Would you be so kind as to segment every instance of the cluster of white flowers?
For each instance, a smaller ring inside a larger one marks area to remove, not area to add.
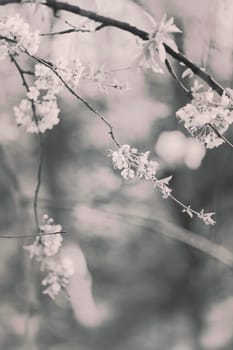
[[[183,209],[182,211],[188,214],[192,218],[194,214],[203,221],[207,225],[212,225],[216,222],[211,218],[215,213],[205,213],[203,209],[199,212],[193,210],[190,206],[186,206],[178,200],[171,194],[172,190],[169,186],[169,183],[172,177],[172,176],[160,179],[157,178],[156,175],[159,165],[156,161],[149,160],[148,157],[150,152],[141,153],[135,148],[133,148],[129,145],[123,145],[116,151],[109,150],[108,154],[112,159],[113,167],[121,171],[121,176],[126,180],[134,179],[139,178],[143,178],[152,182],[153,186],[159,190],[163,198],[170,198],[180,205]]]
[[[164,73],[161,66],[161,62],[164,63],[166,56],[166,51],[164,45],[165,44],[171,47],[173,50],[178,51],[176,44],[174,40],[170,34],[176,33],[180,33],[181,31],[174,23],[173,17],[167,19],[165,14],[163,18],[160,23],[156,23],[151,17],[153,26],[153,31],[150,35],[148,40],[139,43],[140,50],[140,54],[137,58],[135,65],[140,68],[147,69],[152,69],[156,73]]]
[[[36,54],[38,50],[40,41],[40,35],[38,30],[33,32],[30,31],[29,23],[24,22],[23,18],[18,14],[14,15],[16,16],[10,17],[4,17],[0,19],[0,61],[6,58],[8,54],[14,54],[20,51],[26,51],[32,55]]]
[[[60,110],[57,105],[56,99],[46,100],[39,101],[39,100],[33,102],[28,99],[23,99],[18,106],[14,106],[15,119],[18,126],[24,126],[26,131],[30,133],[44,133],[46,130],[54,128],[52,127],[60,122],[58,116]],[[30,89],[29,96],[31,96],[34,91]]]
[[[34,258],[41,263],[41,271],[47,273],[41,284],[47,288],[43,292],[44,294],[48,294],[51,298],[55,298],[62,289],[66,291],[69,284],[70,277],[74,274],[74,270],[72,262],[68,257],[63,257],[63,258],[58,255],[59,250],[62,244],[63,238],[61,234],[62,229],[61,225],[56,225],[52,219],[47,216],[49,215],[44,215],[43,220],[43,225],[40,226],[40,235],[36,237],[34,242],[30,245],[24,247],[29,253],[30,258]]]
[[[166,178],[162,179],[157,179],[156,174],[159,167],[158,162],[150,160],[148,158],[150,152],[140,153],[136,148],[132,148],[128,145],[123,145],[116,151],[108,151],[108,155],[112,158],[114,168],[121,170],[121,176],[126,180],[140,178],[145,178],[146,180],[150,180],[153,184],[153,186],[158,188],[162,194],[163,198],[168,198],[170,195],[172,190],[168,185],[171,177]]]
[[[191,102],[179,109],[176,113],[177,118],[184,123],[185,128],[202,143],[208,148],[212,148],[217,147],[225,141],[220,137],[228,128],[233,121],[233,112],[232,110],[233,106],[232,101],[225,93],[220,97],[212,90],[201,92],[197,92],[195,87],[192,94],[193,98]]]
[[[18,106],[14,107],[14,111],[17,124],[24,126],[27,132],[34,133],[43,133],[47,130],[51,130],[60,121],[58,117],[60,110],[57,104],[57,95],[62,89],[64,85],[57,75],[49,68],[42,64],[39,63],[35,65],[35,77],[34,86],[31,86],[27,95],[27,99],[23,99]],[[62,78],[67,80],[73,86],[78,84],[79,79],[77,71],[72,74],[68,68],[67,61],[59,60],[54,68],[58,71]]]
[[[141,153],[140,154],[136,148],[132,148],[128,145],[122,145],[118,151],[108,151],[108,155],[112,157],[112,161],[115,168],[121,170],[121,174],[123,178],[127,180],[129,179],[140,178],[144,177],[145,179],[154,181],[156,178],[155,176],[159,165],[156,161],[148,160],[149,152]]]
[[[62,257],[58,260],[47,259],[43,265],[41,266],[41,270],[46,272],[47,273],[46,277],[42,280],[42,285],[47,287],[46,288],[43,292],[44,294],[48,294],[53,300],[61,290],[67,291],[69,284],[71,276],[74,274],[74,267],[72,261],[69,257],[65,256],[67,257]]]

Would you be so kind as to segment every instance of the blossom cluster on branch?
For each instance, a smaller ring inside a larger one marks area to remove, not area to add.
[[[108,154],[112,159],[113,167],[121,171],[121,176],[126,180],[143,178],[152,182],[154,188],[157,188],[165,199],[170,198],[180,205],[183,209],[182,211],[187,213],[191,218],[195,215],[203,221],[207,225],[214,225],[215,223],[212,217],[215,213],[205,213],[203,209],[199,212],[195,211],[189,206],[187,206],[179,201],[171,194],[173,190],[169,187],[169,183],[172,177],[172,176],[160,179],[156,176],[159,166],[158,162],[148,159],[149,155],[148,151],[144,153],[138,152],[137,148],[132,148],[131,146],[126,144],[127,145],[123,145],[116,151],[109,150]]]
[[[10,55],[18,53],[25,50],[32,55],[36,54],[39,48],[40,40],[40,32],[37,30],[33,32],[30,29],[29,24],[25,22],[19,14],[14,15],[16,16],[10,17],[6,17],[0,18],[0,60],[5,59],[10,53]]]
[[[34,85],[29,88],[27,95],[27,99],[23,99],[18,106],[14,107],[15,116],[17,124],[24,126],[27,132],[36,133],[40,132],[43,133],[47,130],[51,129],[60,122],[58,117],[60,110],[57,104],[57,95],[64,87],[64,86],[61,80],[54,72],[43,64],[37,63],[35,66],[35,78]],[[65,80],[75,89],[78,85],[81,74],[83,68],[77,59],[72,68],[69,68],[67,60],[58,59],[53,67],[60,75]],[[36,114],[36,121],[34,115]],[[33,108],[35,108],[35,113],[34,112]]]
[[[225,93],[221,96],[218,95],[211,89],[202,92],[198,91],[203,87],[195,81],[194,88],[192,88],[192,98],[191,102],[187,104],[176,112],[176,115],[179,121],[183,122],[186,129],[202,143],[208,148],[213,148],[218,146],[225,142],[221,137],[233,122],[233,100]]]
[[[44,215],[43,220],[43,225],[40,226],[39,236],[37,236],[32,244],[24,247],[29,253],[30,259],[35,258],[40,264],[40,268],[43,273],[45,273],[45,277],[42,281],[42,285],[46,287],[42,293],[47,294],[53,299],[56,297],[61,290],[67,291],[70,279],[74,272],[74,268],[71,259],[67,257],[62,257],[58,254],[62,244],[63,238],[61,234],[62,230],[61,226],[54,223],[53,219],[49,218],[48,215]]]

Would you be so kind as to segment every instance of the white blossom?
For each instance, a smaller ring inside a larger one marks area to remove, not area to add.
[[[39,132],[43,133],[47,130],[49,130],[59,123],[59,119],[58,116],[60,111],[57,105],[57,100],[54,98],[50,100],[45,100],[37,101],[32,103],[29,99],[24,99],[20,102],[19,106],[15,106],[14,109],[15,118],[17,125],[24,127],[27,132],[32,133],[39,133]],[[35,90],[30,90],[28,97],[35,98],[36,95]],[[32,110],[34,105],[34,111]]]
[[[207,225],[214,225],[216,223],[213,219],[212,216],[216,214],[212,212],[213,213],[205,213],[203,208],[198,214],[198,217]]]
[[[55,96],[57,94],[61,91],[63,87],[63,83],[60,80],[51,69],[42,64],[39,63],[35,65],[35,84],[34,82],[35,87],[39,90],[45,90],[49,91],[51,96]]]
[[[68,287],[71,277],[74,273],[74,267],[72,261],[69,257],[63,257],[59,255],[59,252],[62,244],[63,238],[61,234],[62,229],[61,225],[55,224],[53,219],[49,218],[48,215],[44,215],[43,219],[43,223],[40,227],[40,235],[35,238],[34,242],[30,245],[24,247],[29,253],[29,258],[35,258],[40,264],[40,269],[45,275],[42,281],[42,286],[46,287],[42,293],[47,294],[53,299],[57,296],[60,291],[62,290],[66,291]]]
[[[36,87],[32,86],[33,87],[30,87],[28,94],[27,92],[27,97],[32,100],[35,101],[37,101],[38,97],[39,97],[40,93],[38,89]]]
[[[178,51],[176,44],[174,40],[170,34],[176,33],[180,33],[181,31],[174,23],[173,17],[167,19],[165,14],[162,20],[158,25],[154,20],[153,31],[149,36],[148,40],[140,41],[139,44],[140,51],[139,55],[136,60],[135,65],[137,67],[147,69],[152,69],[156,73],[163,73],[162,66],[161,68],[161,63],[164,63],[166,58],[166,51],[164,45],[165,44],[171,47],[173,50]]]
[[[38,261],[42,261],[44,258],[53,256],[57,254],[62,243],[63,239],[62,235],[59,232],[63,231],[61,225],[57,225],[52,222],[46,215],[44,219],[43,225],[40,226],[40,233],[44,235],[41,235],[36,237],[34,242],[30,245],[25,247],[26,250],[29,251],[30,258],[31,258],[35,257]]]
[[[165,178],[157,180],[157,178],[154,182],[154,187],[157,187],[160,191],[162,193],[162,197],[165,199],[167,199],[170,195],[172,191],[172,189],[168,186],[170,181],[172,177],[173,176],[170,176]]]
[[[193,219],[193,214],[192,210],[190,206],[186,206],[188,207],[183,208],[182,212],[187,213],[191,219],[192,217]]]
[[[12,54],[17,53],[21,50],[22,51],[27,51],[31,55],[35,55],[39,48],[40,38],[40,34],[38,30],[33,32],[31,32],[30,28],[28,23],[24,22],[23,18],[18,14],[14,15],[16,16],[10,17],[4,17],[0,19],[0,36],[7,39],[0,39],[0,59],[3,59],[6,55],[6,51]]]
[[[222,97],[217,97],[212,89],[204,92],[194,92],[192,101],[185,106],[179,109],[176,113],[177,118],[184,123],[184,127],[203,144],[208,148],[213,148],[221,145],[225,141],[220,137],[228,128],[233,121],[232,102],[224,93]],[[198,86],[196,82],[193,91],[197,91]]]

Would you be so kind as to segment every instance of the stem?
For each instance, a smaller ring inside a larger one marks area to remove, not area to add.
[[[178,77],[174,69],[168,59],[166,59],[165,62],[165,64],[168,70],[172,77],[176,80],[179,85],[184,91],[189,97],[191,95],[191,91],[185,87],[185,86],[182,82]]]
[[[41,185],[42,172],[43,164],[43,138],[41,133],[39,133],[40,143],[40,152],[38,169],[37,174],[37,182],[34,195],[33,210],[34,208],[34,216],[37,229],[39,230],[39,226],[38,211],[38,201],[39,193]]]
[[[52,36],[68,34],[73,33],[79,33],[77,32],[86,33],[91,33],[99,30],[106,27],[107,25],[102,24],[94,28],[96,29],[92,31],[88,29],[77,28],[75,27],[68,29],[56,32],[45,33],[41,33],[40,36]]]
[[[35,234],[16,235],[0,235],[0,239],[4,238],[11,239],[24,238],[45,236],[60,234],[65,234],[68,232],[62,231],[58,231],[60,232],[56,232],[44,233],[43,232]]]
[[[168,198],[170,198],[184,209],[188,209],[194,214],[198,216],[199,213],[190,207],[187,206],[183,203],[177,199],[177,198],[170,194]]]

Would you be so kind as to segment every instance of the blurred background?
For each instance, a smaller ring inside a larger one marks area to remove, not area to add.
[[[84,65],[105,66],[118,81],[128,82],[130,89],[122,93],[110,88],[107,94],[100,90],[98,84],[82,80],[78,92],[84,97],[111,122],[121,143],[129,144],[144,152],[149,150],[152,158],[161,163],[160,176],[174,175],[171,183],[174,193],[180,200],[198,210],[215,211],[217,224],[212,227],[205,226],[196,219],[191,219],[169,200],[163,200],[148,182],[127,182],[122,180],[118,172],[112,169],[111,161],[106,155],[106,150],[115,148],[105,126],[90,111],[67,92],[59,95],[60,124],[45,133],[43,179],[39,202],[40,216],[47,212],[67,233],[62,253],[71,256],[75,266],[75,273],[70,286],[71,304],[62,295],[54,301],[42,293],[41,274],[36,263],[28,259],[23,248],[31,239],[2,239],[0,249],[0,348],[8,350],[188,350],[231,350],[233,346],[233,318],[232,271],[221,263],[187,245],[164,236],[163,232],[173,227],[189,230],[233,251],[232,225],[233,221],[233,151],[225,145],[206,153],[203,146],[190,137],[176,119],[175,112],[187,102],[187,97],[167,73],[162,75],[127,69],[132,66],[138,50],[136,38],[130,34],[113,28],[106,28],[95,33],[79,33],[43,38],[38,55],[51,60],[61,57],[69,59],[79,57]],[[233,2],[229,0],[120,0],[115,2],[104,0],[70,0],[69,2],[130,23],[150,32],[152,27],[144,11],[149,12],[159,22],[165,13],[169,16],[174,16],[176,25],[184,32],[175,36],[177,45],[189,58],[212,74],[224,86],[232,88],[233,21]],[[0,67],[1,82],[0,97],[0,234],[32,234],[34,226],[32,209],[39,155],[38,137],[26,133],[15,125],[13,109],[25,95],[19,76],[10,62],[4,61]],[[86,19],[64,12],[55,17],[47,7],[25,4],[1,6],[1,16],[20,13],[33,28],[45,32],[67,29],[66,21],[76,26],[82,25]],[[33,61],[21,58],[22,66],[33,70]],[[174,66],[179,74],[185,69],[174,61]],[[226,135],[233,141],[232,128]]]

